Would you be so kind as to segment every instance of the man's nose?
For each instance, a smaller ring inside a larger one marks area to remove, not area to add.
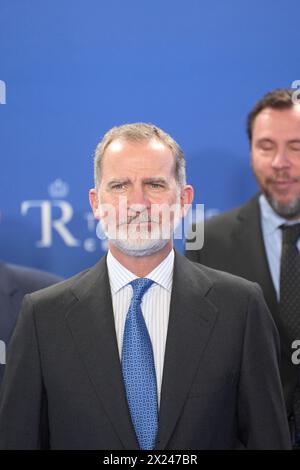
[[[133,188],[128,197],[128,204],[130,205],[141,206],[141,208],[145,209],[145,205],[147,208],[149,205],[149,200],[146,193],[145,192],[143,187],[138,186]]]
[[[290,166],[290,162],[287,154],[285,149],[278,149],[272,161],[272,167],[275,169],[284,169],[289,167]]]

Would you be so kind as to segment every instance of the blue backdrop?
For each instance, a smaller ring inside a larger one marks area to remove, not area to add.
[[[181,145],[186,153],[189,182],[196,187],[196,202],[204,203],[207,216],[240,204],[256,191],[256,185],[250,169],[244,119],[254,102],[270,89],[290,86],[293,81],[300,78],[298,45],[300,40],[299,16],[300,0],[146,0],[0,0],[0,152],[1,162],[0,185],[0,258],[7,261],[33,266],[68,276],[94,263],[102,253],[102,246],[95,234],[95,225],[88,204],[88,190],[93,184],[93,152],[99,140],[110,127],[127,122],[143,121],[156,123],[172,135]]]

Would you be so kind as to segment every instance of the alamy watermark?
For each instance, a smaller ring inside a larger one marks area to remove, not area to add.
[[[118,207],[113,204],[100,204],[98,210],[98,217],[100,220],[96,232],[99,239],[107,238],[113,240],[166,240],[172,238],[179,240],[186,239],[186,250],[199,250],[203,247],[204,239],[204,204],[197,204],[192,212],[190,204],[183,205],[176,203],[171,205],[165,204],[151,204],[151,208],[141,205],[134,204],[128,205],[127,197],[119,197]]]
[[[5,103],[6,105],[6,83],[2,80],[0,80],[0,104],[4,105]]]
[[[6,345],[4,341],[2,340],[0,340],[0,363],[1,365],[5,365],[6,363]]]
[[[300,340],[294,340],[291,347],[293,348],[291,349],[295,349],[291,357],[292,363],[295,365],[299,365],[300,363]]]
[[[296,90],[292,93],[292,100],[294,105],[300,104],[300,80],[294,80],[291,85],[291,88]]]

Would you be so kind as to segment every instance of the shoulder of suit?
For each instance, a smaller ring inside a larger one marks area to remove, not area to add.
[[[212,217],[206,220],[205,221],[206,228],[207,227],[214,226],[235,221],[242,207],[238,207],[224,212],[218,215]]]
[[[252,290],[256,283],[247,280],[243,278],[230,273],[209,267],[203,264],[192,261],[186,258],[185,264],[188,263],[188,265],[180,267],[184,274],[185,278],[188,278],[189,282],[194,284],[194,286],[197,284],[201,285],[204,279],[213,287],[217,288],[218,287],[237,291],[238,290]]]
[[[258,202],[258,196],[257,194],[249,200],[244,204],[238,207],[231,209],[220,214],[212,217],[209,219],[205,220],[205,230],[213,230],[222,227],[223,229],[229,228],[236,224],[239,219],[244,216],[248,217],[252,217],[257,214]]]
[[[30,298],[33,303],[42,306],[58,304],[61,306],[73,302],[77,292],[79,291],[82,296],[86,295],[92,285],[97,285],[98,281],[100,289],[101,280],[99,280],[99,275],[103,274],[106,270],[106,262],[103,256],[97,264],[57,284],[45,288],[31,294],[30,293]]]
[[[9,264],[3,264],[2,267],[5,273],[6,279],[17,288],[25,293],[34,291],[54,284],[60,282],[62,278],[54,274],[44,271],[32,268],[19,265]]]
[[[258,287],[256,283],[253,282],[239,276],[223,271],[215,269],[199,263],[188,260],[193,266],[195,270],[194,273],[198,272],[199,274],[198,278],[200,283],[203,275],[210,281],[212,288],[219,289],[223,289],[227,290],[231,292],[238,293],[247,292],[255,290],[256,291]]]
[[[68,292],[71,287],[87,273],[91,270],[87,269],[67,279],[55,284],[47,286],[37,291],[32,293],[31,296],[33,300],[37,300],[45,298],[52,298],[61,296],[64,292]]]

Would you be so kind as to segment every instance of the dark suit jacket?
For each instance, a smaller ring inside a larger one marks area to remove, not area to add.
[[[258,194],[247,203],[241,207],[212,218],[205,222],[204,229],[204,245],[201,250],[193,251],[186,251],[186,255],[190,260],[237,275],[260,284],[268,306],[272,314],[280,334],[282,351],[281,364],[281,376],[288,413],[291,411],[293,394],[297,381],[298,368],[292,364],[291,357],[292,351],[288,340],[284,335],[279,312],[276,294],[270,272],[262,232]]]
[[[247,281],[193,263],[176,253],[164,368],[157,445],[157,449],[228,449],[243,446],[250,448],[289,448],[290,442],[278,367],[279,344],[277,330],[264,302],[262,294],[258,286]],[[96,266],[60,284],[27,296],[11,342],[2,392],[0,398],[0,449],[35,449],[39,448],[68,449],[139,449],[128,408],[123,382],[116,337],[111,296],[105,257]]]
[[[24,295],[58,282],[62,279],[57,276],[38,270],[25,267],[8,264],[0,263],[0,340],[4,342],[7,347],[17,320],[18,315]],[[3,377],[5,365],[0,363],[0,384]]]

